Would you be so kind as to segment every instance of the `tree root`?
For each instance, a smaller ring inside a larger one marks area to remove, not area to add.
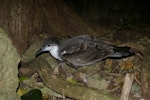
[[[113,95],[107,93],[102,90],[95,89],[84,86],[69,83],[61,78],[55,74],[54,75],[52,68],[51,70],[50,66],[46,60],[40,57],[37,58],[33,60],[29,63],[24,66],[23,69],[24,67],[32,69],[33,68],[34,70],[30,72],[34,73],[33,72],[38,72],[39,76],[48,87],[54,91],[61,94],[66,95],[64,96],[68,97],[80,100],[119,100],[119,98],[115,96],[111,96]],[[35,71],[35,69],[36,69],[36,71]]]

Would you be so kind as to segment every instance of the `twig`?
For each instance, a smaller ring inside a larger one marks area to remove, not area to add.
[[[135,66],[133,64],[133,68],[132,66],[134,73],[135,77],[134,78],[137,83],[141,86],[141,82],[137,79],[136,74]]]
[[[127,73],[125,77],[124,83],[121,96],[120,100],[128,100],[130,92],[131,87],[133,82],[134,76],[134,74],[132,72],[131,74]]]

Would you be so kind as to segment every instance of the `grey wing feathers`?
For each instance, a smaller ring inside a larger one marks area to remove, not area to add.
[[[88,52],[89,51],[97,52],[97,54],[102,56],[102,53],[104,57],[105,56],[109,54],[114,52],[113,47],[114,46],[111,46],[104,42],[99,40],[100,39],[96,39],[94,36],[84,35],[79,35],[81,36],[74,37],[70,39],[63,41],[62,40],[62,44],[64,41],[66,44],[66,46],[62,47],[64,49],[60,50],[63,52],[63,55],[67,54],[71,54],[79,52],[86,51],[88,48]]]
[[[85,35],[79,35],[81,36],[74,37],[70,39],[68,39],[64,41],[62,41],[62,44],[66,43],[64,44],[67,44],[63,46],[65,47],[61,47],[64,49],[60,50],[64,53],[62,54],[70,54],[75,53],[81,51],[79,52],[84,51],[87,49],[89,42],[94,41],[94,37],[93,36]]]

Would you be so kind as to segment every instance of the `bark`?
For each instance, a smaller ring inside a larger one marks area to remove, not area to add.
[[[0,10],[1,14],[0,19],[0,27],[2,27],[2,29],[6,31],[6,32],[12,40],[17,49],[19,54],[22,55],[26,50],[31,43],[33,43],[37,36],[42,33],[47,33],[49,37],[50,36],[54,36],[56,37],[61,36],[65,37],[66,36],[70,36],[82,34],[94,34],[94,31],[83,21],[82,20],[66,3],[62,0],[0,0]]]
[[[20,55],[26,50],[29,44],[32,40],[35,34],[37,34],[41,32],[41,27],[42,29],[41,23],[42,15],[41,11],[38,6],[37,0],[1,0],[0,3],[0,10],[1,14],[0,19],[0,25],[6,32],[12,40],[14,45],[15,45]]]

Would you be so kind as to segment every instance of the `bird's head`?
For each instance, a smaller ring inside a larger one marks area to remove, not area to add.
[[[51,52],[51,50],[52,50],[57,46],[59,45],[59,41],[55,38],[48,38],[43,44],[43,45],[35,54],[36,58],[37,57],[41,54],[47,52]]]

